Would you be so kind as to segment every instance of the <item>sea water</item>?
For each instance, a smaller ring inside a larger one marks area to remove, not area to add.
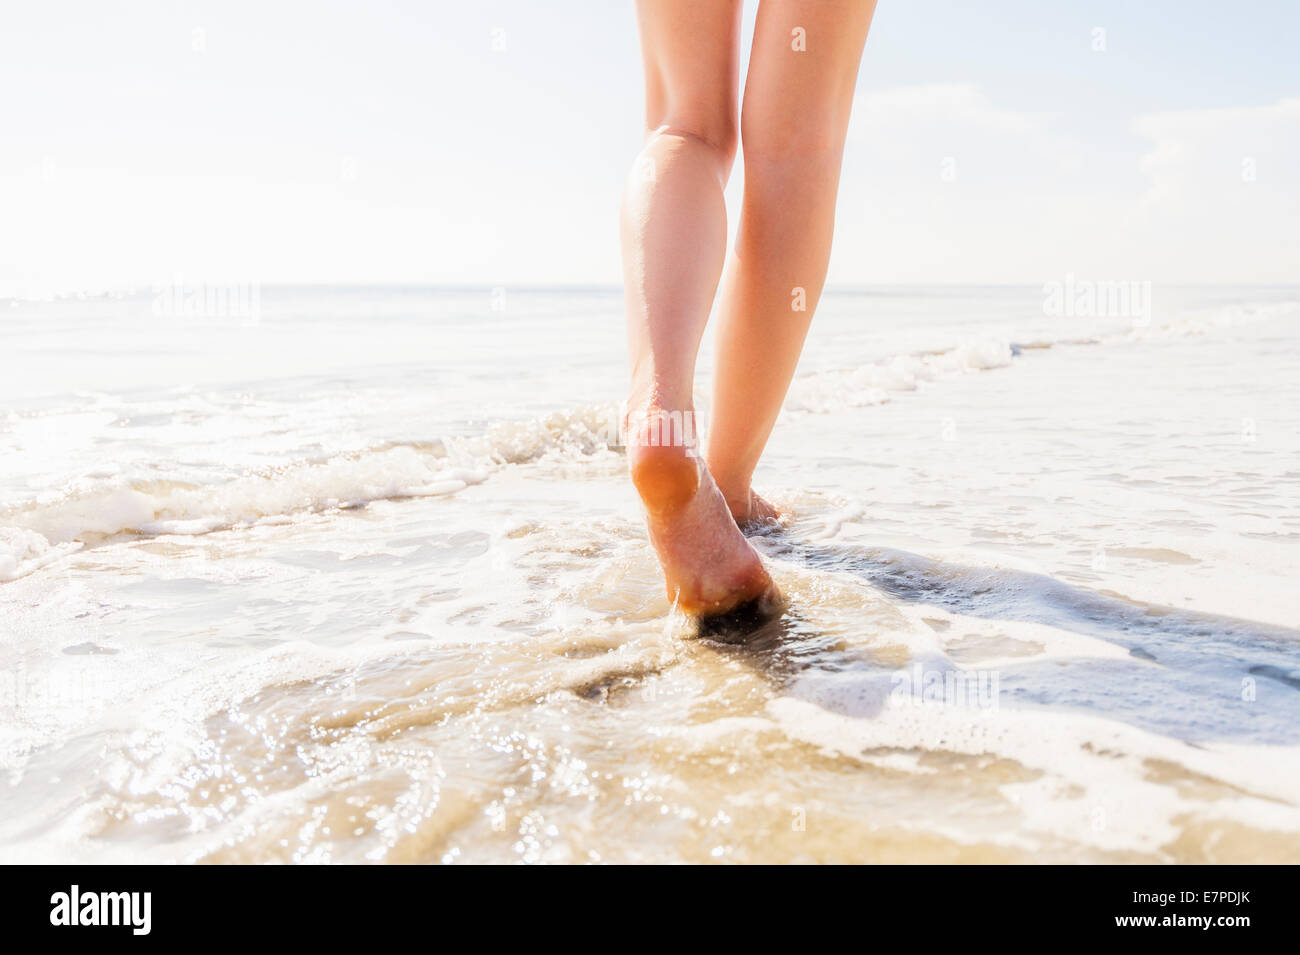
[[[738,861],[1300,861],[1300,288],[1160,288],[1122,297],[1071,277],[1042,287],[841,289],[826,296],[755,486],[787,515],[753,539],[790,603],[778,621],[702,634],[672,612],[628,482],[616,424],[627,375],[618,289],[261,288],[225,297],[175,290],[0,304],[0,858],[9,861],[599,862]],[[707,432],[709,343],[699,379],[701,419]]]

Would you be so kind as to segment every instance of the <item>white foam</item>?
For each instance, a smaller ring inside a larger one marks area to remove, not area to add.
[[[949,377],[1008,366],[1016,353],[1008,339],[992,336],[971,339],[956,347],[932,353],[899,355],[866,365],[805,375],[793,381],[785,406],[786,410],[820,413],[886,403],[893,394],[915,391],[926,383]],[[1281,318],[1300,316],[1300,302],[1286,300],[1264,304],[1225,306],[1143,324],[1107,336],[1081,339],[1074,335],[1036,341],[1024,347],[1045,348],[1068,345],[1117,344],[1198,336]]]
[[[856,368],[824,372],[797,379],[792,385],[785,407],[789,410],[823,413],[845,408],[866,406],[888,402],[891,393],[914,391],[926,382],[1006,366],[1012,361],[1013,353],[1010,343],[1001,338],[974,339],[952,349],[936,353],[919,355],[902,355]]]
[[[0,581],[10,581],[30,573],[58,559],[64,555],[78,549],[82,545],[75,543],[66,543],[55,545],[42,535],[34,531],[16,527],[0,527]]]
[[[91,480],[60,495],[12,508],[4,518],[9,527],[0,527],[0,580],[26,574],[66,551],[65,545],[91,537],[125,533],[194,535],[278,516],[341,506],[351,506],[387,498],[450,494],[486,479],[485,470],[454,466],[430,452],[405,445],[252,474],[218,485],[186,485],[162,482],[123,483],[119,480]]]
[[[1180,315],[1175,318],[1152,322],[1132,328],[1128,332],[1106,339],[1107,342],[1124,341],[1143,341],[1200,336],[1282,318],[1300,316],[1300,301],[1285,300],[1266,304],[1232,305],[1213,310]]]
[[[444,439],[422,444],[398,444],[250,473],[225,483],[195,485],[176,482],[130,480],[114,476],[83,479],[60,491],[11,507],[0,515],[0,580],[11,580],[40,568],[88,538],[133,533],[148,535],[198,535],[238,525],[257,523],[338,507],[356,507],[376,500],[453,495],[483,481],[498,468],[555,458],[575,460],[612,452],[618,443],[618,405],[606,402],[519,422],[498,422],[480,436]]]
[[[612,401],[551,413],[535,419],[517,422],[500,422],[490,427],[484,435],[476,438],[463,438],[448,442],[449,446],[478,460],[501,464],[522,464],[549,457],[583,458],[608,452],[619,445],[619,406]]]

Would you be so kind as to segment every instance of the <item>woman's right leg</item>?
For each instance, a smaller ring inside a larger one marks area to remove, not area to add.
[[[736,148],[740,0],[639,0],[638,15],[646,77],[646,142],[629,178],[623,205],[622,239],[631,372],[626,438],[630,474],[645,506],[650,537],[664,570],[668,594],[688,613],[719,614],[769,593],[773,586],[756,553],[740,533],[694,444],[693,384],[696,358],[726,255],[726,216],[723,192]]]

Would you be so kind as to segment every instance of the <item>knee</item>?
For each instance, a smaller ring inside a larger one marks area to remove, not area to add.
[[[691,141],[711,151],[723,169],[729,171],[737,154],[739,142],[739,132],[735,121],[725,117],[707,120],[669,115],[656,127],[648,131],[651,137],[669,136]]]

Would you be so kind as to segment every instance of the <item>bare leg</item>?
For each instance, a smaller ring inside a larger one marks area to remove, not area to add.
[[[647,137],[629,178],[623,206],[622,237],[631,372],[627,417],[629,472],[646,508],[648,530],[664,571],[668,593],[686,613],[721,614],[751,600],[774,599],[774,587],[756,552],[739,531],[691,439],[694,424],[693,385],[696,357],[725,258],[726,220],[723,190],[735,153],[739,14],[739,0],[641,0],[637,8],[646,73]]]
[[[723,282],[711,427],[707,455],[708,465],[738,523],[774,515],[774,510],[751,491],[750,480],[781,408],[826,278],[842,154],[861,54],[876,0],[761,0],[745,91],[742,121],[745,186],[738,238]]]

